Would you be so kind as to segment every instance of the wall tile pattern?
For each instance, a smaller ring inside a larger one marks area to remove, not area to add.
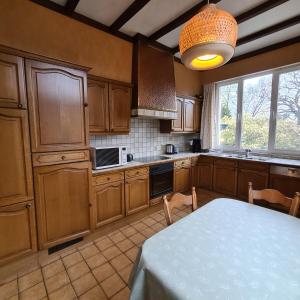
[[[147,156],[160,155],[165,153],[165,145],[170,143],[178,146],[180,152],[189,150],[189,140],[199,136],[196,134],[170,134],[160,133],[160,124],[158,119],[147,119],[131,118],[131,130],[129,135],[105,136],[91,136],[90,142],[92,146],[100,147],[101,146],[120,145],[128,147],[128,153],[133,153],[134,158],[138,158]]]

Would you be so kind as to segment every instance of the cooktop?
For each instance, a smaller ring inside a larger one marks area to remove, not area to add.
[[[162,156],[149,156],[147,157],[143,157],[135,159],[135,161],[145,163],[157,161],[163,160],[167,160],[170,159],[170,158]]]

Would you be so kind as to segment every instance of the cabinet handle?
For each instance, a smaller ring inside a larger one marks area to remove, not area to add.
[[[88,107],[88,103],[84,103],[84,107]]]
[[[92,203],[89,203],[89,207],[92,207]]]
[[[107,181],[108,181],[112,178],[109,177],[107,177]]]
[[[25,207],[28,208],[30,208],[32,204],[31,203],[27,203]]]
[[[66,159],[66,156],[62,155],[64,156],[61,156],[61,159],[64,160]]]
[[[19,108],[23,108],[23,104],[20,103],[16,106]]]

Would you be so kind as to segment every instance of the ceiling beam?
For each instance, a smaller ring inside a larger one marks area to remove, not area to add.
[[[236,17],[235,18],[238,24],[239,24],[257,16],[278,6],[290,0],[269,0],[257,6]]]
[[[67,15],[71,15],[75,10],[80,0],[67,0],[67,2],[65,6],[65,11]]]
[[[149,36],[149,39],[154,40],[156,40],[185,23],[186,22],[195,15],[196,15],[203,6],[207,4],[207,0],[203,0],[198,4],[194,6],[190,9],[178,17],[161,28]],[[210,3],[217,3],[221,1],[222,0],[211,0]]]
[[[172,48],[169,47],[154,40],[151,40],[145,36],[139,33],[135,35],[134,38],[136,41],[139,40],[141,40],[147,43],[152,46],[161,50],[166,51],[172,53]]]
[[[238,46],[239,46],[250,42],[268,35],[272,34],[290,27],[296,25],[300,23],[300,15],[297,16],[292,18],[276,24],[254,33],[239,39],[238,38],[237,45]]]
[[[296,37],[285,41],[280,42],[276,44],[270,45],[260,49],[250,52],[234,57],[230,60],[227,64],[233,63],[244,59],[250,58],[254,56],[268,52],[275,50],[292,45],[298,43],[300,43],[300,35]]]
[[[136,14],[151,0],[135,0],[120,16],[116,19],[110,27],[110,28],[114,30],[118,30],[126,23]]]

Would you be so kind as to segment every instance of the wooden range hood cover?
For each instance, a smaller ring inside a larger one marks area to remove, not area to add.
[[[170,53],[154,47],[143,40],[138,39],[134,45],[133,68],[133,81],[134,85],[133,92],[133,105],[132,116],[137,117],[164,119],[177,119],[176,104],[176,97],[175,82],[173,57]]]

